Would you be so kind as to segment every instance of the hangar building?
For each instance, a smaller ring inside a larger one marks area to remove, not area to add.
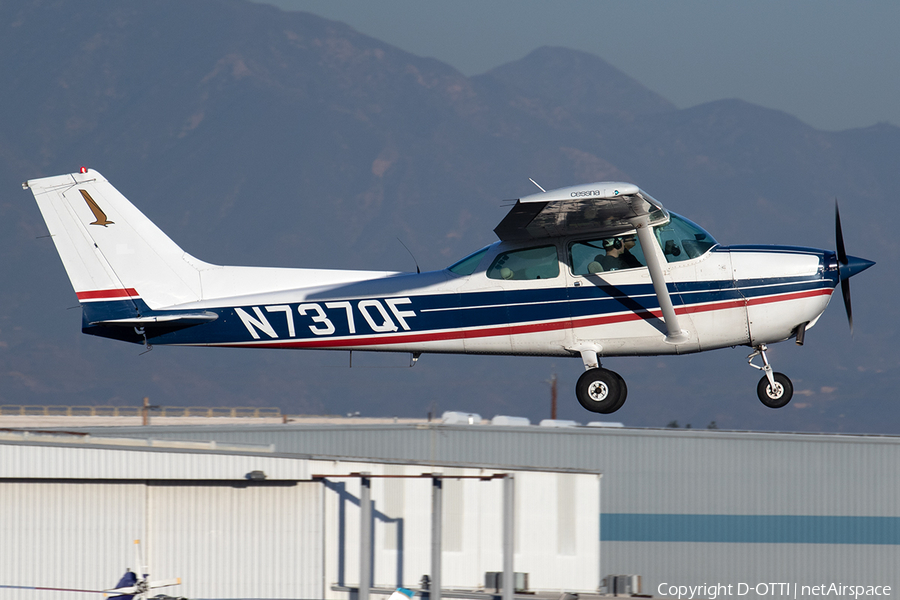
[[[900,437],[695,430],[430,424],[288,424],[284,425],[96,428],[66,433],[0,432],[0,584],[71,587],[107,586],[131,563],[131,540],[141,539],[155,577],[182,577],[184,583],[174,594],[197,598],[357,598],[361,573],[375,595],[402,586],[418,590],[423,575],[434,574],[431,564],[435,481],[441,481],[439,576],[444,597],[489,598],[493,573],[514,570],[520,591],[543,594],[611,592],[609,575],[639,575],[642,594],[670,598],[676,586],[731,585],[732,594],[706,589],[702,595],[813,597],[815,585],[861,586],[890,597],[900,592]],[[371,540],[360,521],[366,497],[371,498]],[[24,591],[0,589],[0,598],[34,598]],[[515,532],[511,539],[504,535],[504,520]],[[506,480],[515,481],[513,496],[507,495]]]

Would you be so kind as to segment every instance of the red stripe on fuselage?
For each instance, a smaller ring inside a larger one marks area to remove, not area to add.
[[[125,289],[119,289],[97,290],[92,291],[76,292],[77,298],[80,300],[102,300],[123,299],[139,297],[139,295],[134,288],[129,288]]]
[[[280,341],[252,343],[221,344],[230,347],[279,348],[331,348],[406,344],[410,343],[455,340],[459,339],[493,337],[553,331],[569,328],[580,328],[646,319],[661,318],[661,309],[652,309],[636,312],[628,312],[605,316],[591,317],[514,325],[499,325],[495,327],[465,330],[458,330],[416,334],[397,334],[378,337]],[[735,300],[676,307],[676,314],[688,314],[740,308],[749,305],[755,305],[794,300],[832,294],[833,287],[814,290],[781,294],[747,300]]]
[[[778,295],[755,298],[749,300],[747,305],[756,305],[812,297],[825,295],[830,296],[833,292],[833,288],[825,288],[821,289],[802,292],[797,292]]]

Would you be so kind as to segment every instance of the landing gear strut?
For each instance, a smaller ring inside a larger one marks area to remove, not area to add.
[[[789,403],[793,394],[793,386],[791,380],[782,373],[773,371],[766,354],[767,348],[765,344],[758,345],[754,352],[748,356],[748,364],[757,369],[762,370],[765,374],[758,383],[757,392],[760,401],[769,408],[781,408]],[[751,361],[757,356],[761,356],[764,366],[758,366]]]

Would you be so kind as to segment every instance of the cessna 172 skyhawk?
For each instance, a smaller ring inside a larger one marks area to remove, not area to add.
[[[837,252],[807,248],[771,246],[721,246],[698,225],[663,208],[659,202],[631,183],[603,182],[545,191],[519,199],[495,230],[500,240],[440,271],[414,273],[220,266],[204,262],[184,252],[96,171],[82,168],[82,172],[27,181],[23,186],[33,192],[83,310],[83,333],[143,344],[385,351],[411,353],[414,360],[425,352],[580,357],[586,369],[575,387],[578,400],[589,411],[611,414],[623,405],[628,390],[622,377],[600,365],[601,357],[691,353],[744,344],[754,349],[747,362],[764,372],[757,389],[761,402],[774,409],[788,404],[794,391],[789,378],[773,370],[766,356],[767,345],[794,338],[799,345],[826,307],[839,282],[850,318],[849,278],[875,263],[846,255],[837,218]]]

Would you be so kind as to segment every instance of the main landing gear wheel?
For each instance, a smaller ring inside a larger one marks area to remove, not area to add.
[[[580,404],[588,411],[605,414],[610,414],[621,408],[627,398],[627,387],[623,378],[615,372],[602,368],[593,368],[586,371],[580,376],[576,386],[576,395]]]
[[[767,376],[763,376],[759,382],[757,388],[757,393],[759,398],[764,405],[770,408],[779,408],[783,407],[789,403],[793,394],[793,388],[791,380],[785,375],[779,372],[774,372],[773,375],[775,382],[774,388],[770,383]]]

